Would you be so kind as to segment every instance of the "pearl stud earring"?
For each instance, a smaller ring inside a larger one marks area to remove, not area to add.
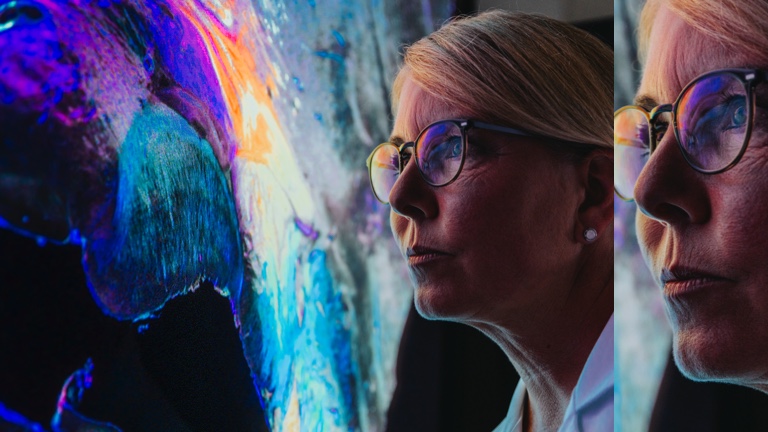
[[[586,230],[585,230],[583,234],[584,237],[586,241],[591,243],[592,242],[597,239],[597,232],[594,228],[590,228]]]

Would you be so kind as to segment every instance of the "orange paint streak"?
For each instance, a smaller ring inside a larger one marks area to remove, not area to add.
[[[267,163],[265,157],[272,149],[267,122],[260,113],[255,120],[246,121],[249,113],[243,111],[244,95],[257,103],[261,111],[265,109],[272,118],[278,118],[266,87],[275,88],[271,75],[267,77],[265,82],[259,79],[256,58],[258,45],[250,39],[258,36],[256,30],[250,27],[245,20],[241,21],[238,33],[232,35],[216,21],[211,22],[206,14],[193,7],[193,2],[180,2],[179,10],[197,30],[206,48],[215,71],[232,121],[233,130],[238,144],[237,156],[259,163]],[[274,70],[272,65],[267,65],[270,71]]]
[[[271,151],[271,143],[266,133],[268,126],[263,116],[259,115],[256,121],[256,131],[261,131],[261,134],[258,133],[253,135],[248,142],[238,148],[236,154],[239,157],[250,160],[254,162],[266,164],[269,162],[263,156]]]

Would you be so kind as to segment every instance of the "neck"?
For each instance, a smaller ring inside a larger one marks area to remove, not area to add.
[[[599,260],[580,268],[587,270],[576,273],[582,275],[572,280],[569,292],[579,294],[570,295],[560,304],[553,304],[548,310],[530,317],[524,327],[519,319],[511,323],[472,323],[499,345],[513,364],[526,386],[527,392],[524,427],[526,431],[542,430],[553,431],[558,429],[562,421],[572,393],[577,383],[589,355],[613,312],[613,267],[605,268],[601,273],[594,270],[603,267]]]

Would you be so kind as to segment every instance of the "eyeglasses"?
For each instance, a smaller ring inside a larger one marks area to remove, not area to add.
[[[539,138],[591,148],[596,146],[564,141],[532,134],[521,130],[472,120],[459,120],[453,119],[439,121],[429,125],[420,132],[415,141],[405,143],[399,146],[390,142],[383,143],[376,147],[366,161],[371,187],[377,200],[384,204],[388,204],[391,191],[409,159],[414,156],[420,175],[430,186],[439,187],[447,185],[456,180],[464,164],[467,150],[467,132],[471,129],[481,129],[505,133],[519,136]]]
[[[448,185],[456,179],[463,166],[466,152],[467,130],[474,128],[491,130],[521,136],[532,136],[528,133],[517,129],[493,125],[481,122],[468,120],[442,120],[429,125],[420,132],[415,141],[398,146],[390,142],[383,143],[376,147],[366,161],[371,187],[376,198],[383,204],[388,204],[390,193],[411,155],[415,158],[418,169],[425,181],[432,186],[438,187]],[[405,153],[410,149],[411,153]]]
[[[625,106],[614,113],[614,145],[615,157],[614,186],[616,194],[625,201],[634,201],[634,189],[641,172],[671,124],[680,150],[685,160],[694,170],[706,174],[716,174],[726,171],[737,164],[745,152],[752,128],[755,108],[755,86],[768,78],[766,71],[751,69],[723,69],[701,75],[686,85],[674,103],[655,107],[649,112],[641,106]]]

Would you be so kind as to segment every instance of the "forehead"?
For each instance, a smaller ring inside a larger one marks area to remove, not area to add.
[[[717,69],[747,67],[751,65],[746,53],[725,46],[713,38],[692,27],[676,14],[662,5],[659,9],[654,20],[648,48],[648,55],[640,87],[636,99],[651,98],[660,104],[672,103],[685,85],[701,74]]]
[[[394,125],[391,135],[391,139],[400,139],[404,141],[413,141],[422,129],[433,122],[446,119],[461,118],[467,118],[471,117],[466,111],[451,105],[436,98],[425,91],[408,76],[403,82],[398,103]]]

